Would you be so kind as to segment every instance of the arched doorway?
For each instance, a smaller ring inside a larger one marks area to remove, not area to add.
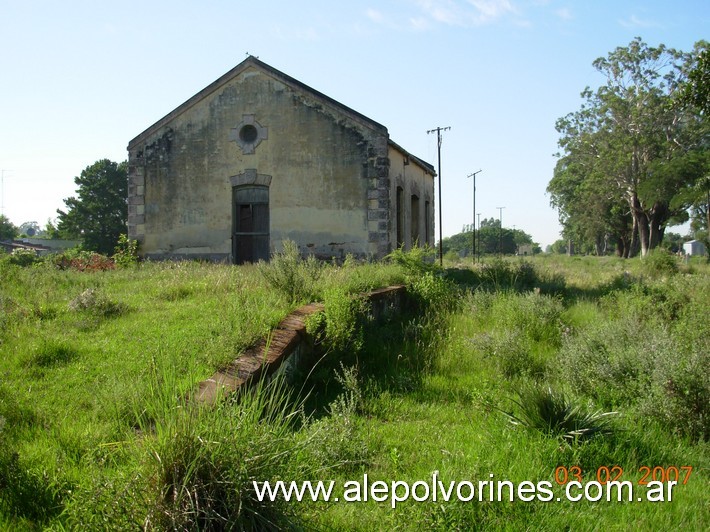
[[[234,264],[254,263],[260,260],[268,261],[270,248],[269,239],[269,186],[254,185],[250,184],[233,187],[232,211],[233,215],[232,255]]]

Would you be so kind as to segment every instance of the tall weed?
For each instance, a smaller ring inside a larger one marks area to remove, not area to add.
[[[558,298],[530,293],[520,294],[510,291],[492,294],[479,290],[468,297],[467,304],[479,324],[488,330],[471,338],[471,345],[494,363],[504,377],[511,378],[524,375],[540,378],[546,371],[546,354],[558,348],[560,344],[564,327],[562,320],[563,306]]]
[[[561,380],[571,386],[580,393],[594,398],[608,408],[632,405],[647,391],[650,385],[656,357],[661,346],[668,347],[668,339],[664,333],[647,326],[632,317],[627,319],[596,323],[575,335],[567,336],[563,342],[556,364]]]
[[[452,281],[430,271],[428,271],[419,276],[409,278],[407,284],[407,293],[421,313],[444,313],[451,312],[460,307],[462,301],[460,291]]]
[[[283,244],[283,250],[273,254],[269,263],[260,262],[258,266],[259,271],[271,287],[283,294],[291,304],[310,302],[317,298],[318,290],[317,284],[322,272],[323,266],[312,254],[303,259],[296,243],[290,240],[285,240]]]
[[[655,357],[655,365],[650,388],[640,399],[642,413],[657,419],[673,430],[694,440],[710,441],[710,346],[707,341],[689,350],[674,348],[669,349],[661,356]]]
[[[429,247],[420,247],[416,246],[405,252],[403,247],[398,248],[391,252],[385,259],[402,267],[408,276],[412,277],[416,277],[427,273],[440,271],[440,267],[434,260],[435,251]]]
[[[518,407],[518,414],[506,413],[512,423],[536,430],[552,436],[557,436],[568,442],[579,442],[596,436],[613,433],[611,418],[617,412],[590,411],[578,402],[574,401],[565,394],[548,386],[541,386],[531,385],[522,387],[518,392],[518,399],[511,399]]]
[[[321,346],[330,351],[356,353],[363,347],[363,326],[369,304],[366,299],[358,295],[349,294],[343,287],[333,287],[325,289],[324,296],[324,310],[308,317],[306,323],[309,334],[313,335]]]
[[[308,436],[312,443],[308,447],[308,454],[318,469],[341,470],[350,471],[365,464],[371,453],[368,444],[361,431],[362,422],[359,417],[363,406],[363,396],[356,367],[345,367],[341,364],[340,371],[335,373],[335,378],[342,388],[342,392],[328,406],[328,415],[312,423],[308,428]]]
[[[662,248],[657,248],[650,251],[646,256],[642,258],[643,272],[652,279],[656,279],[662,277],[674,276],[679,270],[679,259],[669,251]]]
[[[68,306],[69,310],[77,312],[83,312],[98,318],[105,318],[118,316],[123,313],[126,309],[125,305],[111,299],[102,292],[93,288],[88,288],[80,293],[69,302]]]
[[[126,234],[119,235],[117,246],[116,245],[113,257],[112,258],[116,265],[123,268],[135,266],[138,262],[138,241],[130,239]]]
[[[224,401],[214,410],[187,405],[181,407],[176,404],[155,426],[155,437],[147,441],[155,477],[151,480],[153,508],[146,521],[152,527],[172,529],[275,529],[292,527],[294,509],[283,502],[259,501],[252,483],[289,477],[293,466],[292,458],[304,443],[293,436],[294,425],[300,418],[298,405],[293,405],[282,381],[276,380],[228,401]]]
[[[579,327],[575,334],[567,335],[560,351],[557,367],[561,380],[572,385],[581,393],[594,398],[607,407],[621,406],[635,409],[643,415],[655,419],[671,430],[698,440],[710,440],[710,372],[710,341],[707,335],[707,280],[701,277],[676,276],[671,279],[637,284],[631,290],[609,294],[602,299],[599,306],[603,317],[597,322]]]

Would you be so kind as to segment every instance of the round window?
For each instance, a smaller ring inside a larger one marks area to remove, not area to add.
[[[253,143],[257,140],[258,136],[258,131],[255,126],[250,124],[246,124],[240,129],[239,133],[239,137],[242,142],[247,143]]]

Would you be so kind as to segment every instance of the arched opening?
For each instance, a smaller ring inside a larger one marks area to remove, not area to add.
[[[232,255],[234,264],[254,263],[260,260],[269,261],[269,187],[259,185],[243,185],[233,187],[233,222]]]
[[[420,240],[420,230],[419,226],[420,222],[419,211],[419,197],[416,195],[412,195],[411,198],[411,245],[412,247],[424,244]]]
[[[398,186],[396,189],[396,242],[397,248],[401,247],[404,243],[404,192],[402,187]]]

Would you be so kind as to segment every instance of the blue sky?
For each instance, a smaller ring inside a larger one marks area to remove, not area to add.
[[[545,190],[553,171],[557,146],[556,119],[580,108],[580,93],[586,86],[597,87],[605,80],[592,68],[592,61],[639,36],[650,45],[664,44],[688,52],[699,39],[710,39],[710,4],[706,1],[445,0],[185,1],[67,1],[0,0],[0,166],[4,176],[1,200],[3,211],[16,225],[32,220],[44,225],[75,191],[74,177],[98,159],[125,160],[128,141],[244,59],[248,53],[386,126],[393,141],[436,166],[436,138],[426,130],[449,126],[442,143],[443,236],[454,234],[473,221],[471,180],[465,177],[477,170],[476,210],[482,218],[498,217],[502,206],[503,225],[525,230],[543,247],[559,238],[560,227]]]

